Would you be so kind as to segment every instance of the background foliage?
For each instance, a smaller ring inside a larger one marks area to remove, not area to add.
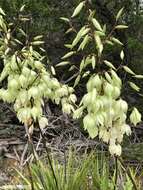
[[[42,1],[34,0],[0,0],[0,5],[5,11],[8,15],[9,19],[13,20],[17,16],[17,12],[22,5],[25,4],[26,8],[25,14],[31,18],[28,24],[25,25],[25,28],[29,35],[34,35],[42,33],[45,35],[46,48],[49,56],[53,62],[59,62],[58,58],[63,54],[63,45],[68,39],[70,35],[64,35],[63,31],[65,31],[66,27],[65,23],[60,20],[61,16],[69,17],[71,14],[74,8],[80,1],[78,0],[69,0],[71,1],[63,0],[59,1],[57,0],[53,1],[47,0],[40,0]],[[142,53],[143,47],[142,43],[143,27],[142,22],[143,24],[143,18],[140,5],[138,0],[102,0],[104,1],[97,0],[93,0],[92,3],[93,9],[95,6],[97,16],[102,22],[112,26],[114,22],[114,18],[116,14],[121,7],[124,7],[124,11],[125,13],[123,19],[125,23],[129,26],[128,32],[120,32],[116,35],[120,36],[121,41],[125,44],[126,51],[128,51],[127,58],[127,64],[131,64],[131,65],[138,73],[143,69],[141,65],[142,61]],[[53,49],[59,50],[56,54],[56,58]],[[117,56],[115,51],[114,59],[117,60]],[[81,16],[81,22],[85,19]]]

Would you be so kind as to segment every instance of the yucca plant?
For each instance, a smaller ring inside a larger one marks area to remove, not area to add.
[[[114,176],[114,172],[111,173],[110,162],[108,158],[107,160],[103,154],[101,157],[101,159],[95,158],[92,159],[92,164],[91,171],[90,176],[91,174],[91,179],[92,183],[91,188],[93,190],[113,190],[114,188],[115,177]]]
[[[111,161],[110,157],[106,156],[102,153],[100,156],[94,153],[86,154],[78,156],[73,152],[69,152],[68,157],[62,163],[57,160],[57,158],[52,157],[52,162],[55,178],[51,169],[51,168],[47,162],[47,160],[39,160],[32,164],[28,166],[28,171],[23,174],[17,170],[19,176],[20,176],[18,181],[20,185],[10,186],[10,185],[1,187],[4,189],[14,189],[19,190],[20,187],[22,187],[26,190],[141,190],[141,178],[137,182],[136,172],[132,168],[128,168],[130,175],[125,169],[122,165],[119,165],[118,170],[118,177],[116,181],[116,170],[114,169],[113,158]],[[134,183],[139,182],[136,184]]]
[[[40,46],[44,43],[41,35],[33,37],[30,41],[28,35],[23,31],[20,26],[13,23],[7,23],[6,15],[0,7],[0,56],[2,63],[3,67],[0,73],[0,82],[2,85],[0,88],[0,99],[6,102],[13,104],[15,112],[20,122],[24,124],[28,132],[32,132],[36,122],[42,128],[49,124],[47,118],[44,116],[42,106],[43,108],[44,103],[43,99],[45,98],[52,101],[57,104],[61,103],[63,112],[69,113],[75,109],[71,102],[75,103],[76,99],[75,95],[73,93],[74,89],[66,85],[62,84],[53,76],[54,72],[54,68],[48,69],[45,66],[44,62],[46,61],[43,48]],[[19,11],[18,23],[26,22],[26,18],[22,18],[22,12],[24,9],[23,5]],[[5,85],[2,84],[5,80]],[[14,34],[14,33],[16,33],[16,38]],[[22,36],[21,38],[18,36]]]
[[[83,189],[81,190],[86,190],[88,189],[88,185],[87,181],[89,180],[88,173],[91,164],[91,160],[92,162],[91,156],[84,155],[86,156],[81,160],[76,159],[76,155],[71,152],[68,157],[67,161],[64,165],[59,163],[56,159],[52,159],[52,162],[56,179],[53,177],[53,173],[51,172],[51,168],[44,162],[40,161],[40,160],[30,166],[30,174],[29,178],[25,177],[20,173],[19,173],[23,180],[25,187],[27,186],[28,190],[32,186],[33,186],[35,190],[74,190],[78,190]]]
[[[118,174],[118,178],[117,183],[118,186],[117,190],[118,188],[120,189],[119,187],[122,186],[122,189],[125,190],[139,190],[143,189],[141,187],[141,175],[139,175],[137,168],[131,167],[130,166],[126,168],[125,167],[125,166],[122,161],[119,163],[118,172],[117,170]],[[138,179],[140,180],[137,180]]]
[[[71,32],[75,36],[69,44],[65,44],[69,51],[62,57],[62,62],[56,66],[69,66],[69,72],[74,71],[76,72],[77,76],[74,82],[74,87],[79,85],[80,81],[84,78],[85,81],[84,84],[86,91],[81,99],[78,107],[74,113],[73,117],[76,119],[83,118],[83,128],[88,132],[90,137],[93,138],[97,137],[97,136],[109,145],[109,152],[113,155],[120,156],[122,152],[121,144],[123,140],[124,135],[131,135],[131,127],[127,124],[128,108],[128,104],[122,97],[121,90],[122,92],[122,79],[119,74],[124,71],[136,78],[141,78],[141,76],[135,74],[128,66],[124,65],[124,45],[116,36],[116,31],[121,30],[128,28],[125,24],[120,24],[120,19],[123,12],[123,8],[118,12],[115,18],[115,23],[112,29],[108,29],[108,25],[104,24],[103,26],[97,19],[97,16],[95,10],[92,10],[92,1],[81,1],[74,11],[70,18],[61,18],[70,26],[67,32]],[[110,47],[111,48],[117,47],[120,49],[119,56],[119,64],[114,64],[111,59],[108,58],[106,54],[106,49]],[[133,107],[133,110],[130,116],[130,122],[135,125],[141,121],[141,115],[137,109]],[[80,23],[78,16],[82,13],[85,17],[85,23]],[[140,89],[137,85],[130,81],[130,85],[134,90],[139,91]],[[73,56],[79,57],[78,61],[74,62]],[[80,28],[75,24],[75,20],[78,22],[79,21]]]

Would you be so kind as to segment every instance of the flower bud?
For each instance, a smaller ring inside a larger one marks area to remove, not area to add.
[[[104,126],[104,119],[103,115],[99,112],[100,113],[96,114],[95,118],[95,122],[97,126]]]
[[[28,98],[30,99],[32,97],[36,99],[38,97],[39,97],[40,94],[39,93],[38,87],[32,86],[34,87],[31,87],[28,91]]]
[[[110,75],[109,76],[108,72],[105,72],[105,76],[107,81],[110,83],[112,83],[112,79]]]
[[[45,83],[40,83],[38,86],[38,90],[40,94],[41,97],[45,92],[47,89],[47,87]]]
[[[17,115],[18,119],[23,123],[27,123],[31,117],[31,112],[30,108],[22,108],[18,110]]]
[[[22,70],[22,74],[26,77],[28,77],[29,76],[31,72],[29,68],[25,66],[24,66]]]
[[[44,117],[41,117],[39,120],[39,125],[41,129],[44,129],[48,124],[48,119]]]
[[[34,130],[34,126],[32,124],[28,129],[29,134],[32,135]]]
[[[115,88],[114,86],[113,91],[112,97],[115,99],[117,99],[120,95],[121,91],[120,93],[120,88],[116,87]]]
[[[116,138],[118,135],[118,129],[116,127],[112,127],[112,129],[110,131],[110,138]]]
[[[27,103],[28,99],[28,91],[24,90],[21,90],[18,95],[18,98],[23,106],[24,105]]]
[[[97,88],[97,90],[100,90],[101,89],[102,81],[100,77],[98,76],[100,75],[96,75],[95,78],[94,76],[92,80],[93,86]]]
[[[14,109],[16,112],[22,107],[21,103],[22,102],[18,99],[17,98],[14,104]]]
[[[48,74],[47,76],[46,72],[43,76],[42,74],[42,79],[43,79],[45,83],[49,83],[51,79],[50,78]]]
[[[107,131],[106,130],[103,134],[102,138],[103,142],[108,143],[110,139],[110,133]]]
[[[11,79],[8,83],[8,88],[12,90],[14,90],[18,88],[19,86],[19,84],[17,80],[15,79]]]
[[[82,115],[83,111],[83,107],[81,107],[79,108],[74,111],[73,118],[76,119],[80,118]]]
[[[92,91],[93,87],[93,83],[92,80],[94,79],[89,79],[89,81],[88,81],[86,86],[87,88],[88,93],[89,92]]]
[[[14,101],[16,97],[14,93],[13,95],[10,91],[6,90],[4,91],[3,91],[2,95],[3,95],[2,99],[4,100],[2,101],[5,101],[9,103],[10,103]]]
[[[63,87],[57,89],[55,92],[56,97],[61,97],[69,95],[68,94],[68,89],[66,85],[61,86]]]
[[[101,107],[100,100],[97,99],[94,103],[92,103],[91,107],[94,113],[97,113]]]
[[[134,108],[130,116],[130,120],[132,124],[133,123],[136,127],[137,123],[139,123],[141,120],[141,115],[139,111],[135,108]]]
[[[24,75],[20,75],[19,80],[19,82],[22,88],[26,87],[27,85],[27,79]]]
[[[84,128],[85,129],[92,128],[93,127],[94,129],[95,125],[95,119],[92,117],[94,116],[92,116],[89,114],[85,116],[83,120]]]
[[[76,96],[74,95],[76,94],[72,94],[69,96],[69,100],[73,103],[75,103],[77,100]]]
[[[60,84],[56,78],[55,78],[50,81],[52,89],[56,89],[60,88]]]
[[[91,94],[91,104],[94,104],[95,100],[96,102],[96,98],[97,92],[95,88],[90,92]]]
[[[108,83],[105,83],[104,89],[104,93],[108,96],[112,96],[113,91],[113,87],[110,83],[106,82]]]
[[[54,100],[57,105],[60,103],[60,98],[55,98]]]
[[[31,110],[31,114],[34,120],[36,121],[36,119],[42,115],[42,108],[36,107],[34,106]]]
[[[73,106],[67,103],[63,103],[65,104],[62,104],[62,111],[65,113],[70,114],[72,110],[73,112],[74,110]]]
[[[115,110],[118,112],[122,112],[126,113],[128,109],[128,104],[126,103],[127,102],[121,99],[117,100],[119,101],[116,101],[115,106]]]
[[[90,103],[91,99],[91,94],[89,93],[87,94],[85,94],[82,99],[83,105],[87,107]]]
[[[120,88],[122,84],[122,82],[120,78],[118,76],[115,71],[111,70],[112,80],[113,78],[114,85]]]
[[[31,70],[30,75],[33,79],[37,76],[37,73],[35,71]]]
[[[127,136],[131,135],[132,131],[131,133],[131,129],[129,125],[125,124],[124,126],[124,130]]]
[[[70,94],[74,92],[74,89],[72,87],[68,87],[68,90]]]
[[[91,138],[95,138],[98,134],[98,129],[96,125],[95,126],[95,121],[93,117],[94,116],[92,116],[88,114],[88,115],[85,116],[83,120],[84,128],[85,129],[87,130]]]
[[[53,95],[54,97],[53,93],[54,94],[51,89],[47,88],[46,88],[44,93],[44,97],[50,98],[54,98]]]
[[[39,61],[35,61],[34,64],[35,68],[39,70],[41,70],[43,68],[43,64]]]
[[[12,61],[10,65],[11,69],[14,71],[18,70],[18,66],[16,62],[16,60],[14,61]]]
[[[122,151],[120,144],[115,145],[117,144],[110,144],[109,146],[109,150],[112,156],[113,155],[120,156]]]

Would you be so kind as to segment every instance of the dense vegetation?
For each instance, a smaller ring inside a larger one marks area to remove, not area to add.
[[[143,69],[141,64],[142,60],[142,36],[143,28],[141,24],[143,20],[142,13],[142,5],[140,1],[128,1],[124,0],[114,1],[92,1],[88,0],[82,1],[48,1],[24,1],[13,0],[12,2],[1,0],[0,5],[0,39],[1,74],[0,79],[1,84],[0,95],[1,100],[10,104],[18,119],[25,127],[29,145],[31,148],[33,156],[37,161],[37,156],[32,139],[33,129],[38,128],[46,150],[51,170],[51,174],[47,173],[48,176],[53,175],[56,185],[57,190],[60,186],[57,182],[56,170],[52,167],[58,167],[51,160],[46,144],[46,140],[44,132],[44,128],[50,125],[49,117],[45,117],[44,110],[48,102],[48,106],[55,107],[54,112],[59,112],[59,108],[71,121],[71,118],[82,126],[88,133],[91,138],[98,141],[101,139],[108,147],[109,152],[115,159],[115,174],[114,182],[110,188],[114,189],[118,188],[118,169],[120,164],[122,168],[126,167],[120,158],[122,151],[123,137],[131,135],[131,125],[135,126],[141,122],[142,106],[142,89]],[[122,189],[137,189],[136,183],[129,169],[127,172],[127,183],[130,183],[130,188],[126,186]],[[42,188],[39,183],[39,187],[31,181],[31,188]],[[89,175],[90,165],[86,171],[85,179]],[[28,167],[30,174],[33,168]],[[37,167],[44,167],[42,166],[37,163]],[[143,136],[138,136],[141,141]],[[46,183],[49,189],[50,184]],[[88,157],[89,160],[94,158]],[[75,175],[74,178],[79,177]],[[59,105],[58,109],[56,105]]]

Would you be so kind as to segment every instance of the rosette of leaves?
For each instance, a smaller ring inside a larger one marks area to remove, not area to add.
[[[75,9],[73,14],[70,19],[62,18],[65,21],[69,23],[70,27],[68,32],[75,31],[75,37],[71,44],[65,44],[70,50],[67,54],[62,57],[64,61],[58,64],[58,66],[71,65],[70,70],[76,67],[77,73],[77,77],[75,80],[74,86],[78,85],[78,84],[82,78],[87,77],[87,82],[86,86],[87,92],[83,97],[79,105],[79,107],[74,113],[73,117],[78,118],[83,117],[83,121],[84,129],[88,131],[90,137],[94,138],[98,135],[104,142],[109,144],[109,150],[112,155],[120,156],[122,151],[121,147],[121,143],[123,139],[124,134],[131,135],[131,130],[130,126],[126,122],[127,116],[128,106],[127,102],[121,98],[122,81],[117,73],[118,70],[122,68],[133,76],[136,74],[128,67],[123,65],[124,53],[123,49],[120,53],[121,63],[117,69],[111,61],[105,60],[106,55],[104,54],[104,50],[106,46],[115,46],[119,45],[122,49],[123,46],[122,42],[114,36],[115,30],[119,30],[129,28],[125,25],[118,24],[118,21],[123,11],[123,8],[119,11],[115,19],[115,24],[110,32],[108,31],[106,25],[101,25],[98,21],[95,16],[95,12],[89,9],[90,5],[88,1],[82,1]],[[80,12],[85,10],[86,18],[87,18],[86,23],[78,30],[73,26],[72,22],[74,18],[80,14]],[[131,114],[130,119],[132,123],[136,125],[137,123],[141,121],[141,115],[135,107]],[[70,61],[71,57],[77,55],[82,55],[81,62],[73,64]],[[138,90],[134,83],[130,83],[136,88]]]
[[[35,50],[34,46],[40,46],[43,42],[41,40],[41,36],[36,36],[32,42],[28,42],[26,46],[21,46],[18,50],[14,51],[16,45],[20,43],[20,41],[16,39],[12,36],[13,32],[9,25],[6,22],[4,18],[5,13],[0,9],[0,32],[1,30],[0,37],[0,49],[1,57],[3,61],[3,68],[0,75],[0,82],[6,81],[6,86],[0,89],[0,98],[4,101],[14,104],[14,109],[16,113],[19,120],[20,121],[25,124],[25,126],[33,127],[33,124],[38,121],[41,128],[45,127],[48,123],[47,118],[43,115],[42,108],[44,104],[43,98],[47,98],[57,104],[61,104],[63,111],[69,114],[74,110],[73,103],[75,103],[76,99],[75,95],[73,93],[74,89],[66,85],[62,84],[55,78],[51,74],[50,70],[48,71],[43,63],[44,57],[39,52]],[[26,36],[23,30],[20,31]]]

